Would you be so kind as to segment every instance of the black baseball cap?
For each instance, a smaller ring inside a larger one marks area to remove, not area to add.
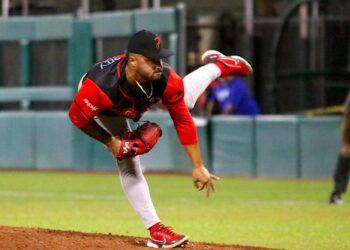
[[[133,53],[140,54],[152,59],[162,59],[174,55],[174,52],[168,49],[163,48],[159,36],[149,31],[145,30],[141,30],[137,32],[129,39],[128,45],[127,52]]]

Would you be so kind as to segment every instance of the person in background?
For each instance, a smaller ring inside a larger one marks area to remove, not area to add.
[[[232,114],[237,115],[249,115],[254,116],[260,114],[260,109],[256,101],[252,96],[243,79],[239,77],[233,76],[225,79],[221,78],[214,82],[210,91],[207,98],[206,111],[205,113],[207,117],[217,114],[224,114],[228,115]]]
[[[329,199],[329,204],[342,205],[343,201],[341,195],[346,192],[347,187],[349,178],[350,162],[350,92],[349,92],[344,105],[344,113],[342,121],[342,143],[340,149],[334,174],[334,186]]]

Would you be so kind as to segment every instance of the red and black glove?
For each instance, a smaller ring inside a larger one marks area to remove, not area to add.
[[[121,137],[121,145],[120,149],[118,153],[115,157],[119,160],[130,158],[149,152],[155,145],[162,134],[162,131],[159,125],[153,122],[148,121],[139,127],[134,131],[128,132]]]

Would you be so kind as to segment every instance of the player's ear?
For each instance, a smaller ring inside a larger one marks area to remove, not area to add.
[[[135,66],[136,66],[137,62],[137,58],[135,54],[131,53],[129,53],[128,58],[128,63],[130,63],[130,65]]]

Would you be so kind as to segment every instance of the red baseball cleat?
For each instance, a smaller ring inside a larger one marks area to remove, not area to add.
[[[202,54],[202,62],[206,64],[209,63],[213,63],[217,65],[220,69],[222,73],[221,72],[221,77],[226,78],[224,77],[235,76],[247,76],[252,74],[253,70],[251,66],[246,60],[239,56],[234,55],[232,56],[226,56],[218,51],[214,50],[209,50]]]
[[[150,238],[147,243],[148,248],[149,247],[156,248],[171,248],[178,247],[187,243],[189,237],[185,235],[181,235],[173,231],[172,232],[172,227],[166,226],[162,225],[164,224],[159,224],[157,228],[151,230],[150,234]]]

